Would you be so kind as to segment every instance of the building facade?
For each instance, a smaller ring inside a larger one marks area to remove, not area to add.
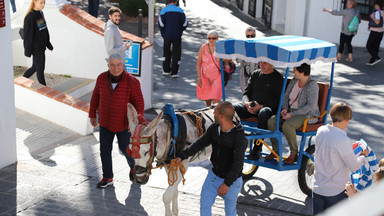
[[[341,16],[333,16],[328,13],[322,11],[322,7],[333,10],[343,10],[346,6],[348,0],[324,0],[320,1],[310,0],[229,0],[230,3],[234,4],[243,12],[271,29],[276,31],[282,34],[306,36],[311,37],[335,43],[339,43],[339,38],[342,20]],[[361,14],[362,20],[360,24],[358,33],[354,38],[352,42],[353,45],[359,47],[365,47],[369,34],[368,26],[369,16],[374,11],[374,0],[357,0],[357,7]],[[382,42],[381,47],[384,47],[384,42]]]

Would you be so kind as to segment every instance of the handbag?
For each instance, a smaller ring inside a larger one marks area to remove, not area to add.
[[[24,40],[24,29],[22,28],[19,29],[19,34],[22,40]]]
[[[383,27],[383,17],[381,16],[381,12],[380,15],[380,20],[379,24],[376,24],[372,18],[370,16],[369,25],[368,23],[369,27],[375,27],[375,28],[379,27]]]
[[[359,27],[359,20],[357,16],[355,16],[351,21],[349,25],[348,26],[348,30],[351,32],[357,32]]]

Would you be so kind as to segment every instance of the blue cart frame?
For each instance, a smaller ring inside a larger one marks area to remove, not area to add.
[[[284,81],[277,112],[276,125],[279,125],[282,103],[287,84],[288,75],[291,68],[299,66],[304,63],[311,64],[319,61],[332,63],[326,106],[325,110],[328,112],[333,88],[334,65],[336,61],[336,56],[337,50],[336,45],[325,41],[307,37],[282,35],[283,36],[276,36],[243,40],[233,40],[235,39],[216,41],[215,56],[220,58],[222,81],[224,84],[223,75],[223,59],[228,59],[239,58],[251,62],[257,63],[261,61],[267,62],[275,66],[286,67]],[[245,163],[254,165],[254,171],[251,176],[254,174],[259,166],[275,169],[280,171],[291,170],[299,170],[299,181],[300,187],[304,193],[310,196],[312,191],[312,186],[308,184],[305,175],[300,181],[300,175],[304,175],[307,171],[310,161],[314,162],[314,145],[311,145],[312,136],[316,135],[316,131],[311,131],[307,132],[297,131],[297,135],[303,136],[300,144],[298,160],[296,164],[284,164],[282,160],[282,133],[278,128],[274,131],[265,130],[257,128],[257,124],[242,121],[244,129],[252,134],[246,136],[250,143],[250,148],[252,150],[253,140],[258,140],[266,138],[276,138],[278,142],[278,156],[279,160],[265,160],[263,156],[256,160],[250,160],[245,157]],[[327,117],[326,113],[323,113],[323,124],[326,124]],[[306,145],[307,139],[309,138],[307,150],[303,150]],[[225,100],[225,90],[223,85],[223,100]],[[313,166],[311,173],[313,175]],[[266,153],[261,154],[266,156]]]

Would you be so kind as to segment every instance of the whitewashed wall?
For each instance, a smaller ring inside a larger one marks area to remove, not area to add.
[[[63,74],[70,75],[74,77],[81,77],[85,78],[96,79],[98,75],[108,69],[105,59],[108,57],[105,48],[104,40],[103,36],[87,29],[61,13],[58,4],[53,0],[46,0],[47,4],[43,11],[45,16],[50,34],[51,42],[54,48],[53,52],[46,50],[46,73]],[[24,16],[29,4],[24,4],[22,8],[18,11],[19,15],[13,16],[12,23],[14,26],[14,31],[12,44],[14,52],[13,57],[13,64],[28,67],[31,65],[31,58],[24,57],[24,50],[22,42],[17,33],[17,26],[22,26]],[[152,92],[147,90],[152,88],[152,74],[150,65],[152,61],[151,53],[154,47],[149,47],[143,51],[142,56],[142,72],[141,70],[142,77],[138,78],[141,83],[145,101],[145,109],[152,108]]]
[[[6,27],[0,28],[0,71],[1,75],[0,84],[0,169],[8,165],[13,163],[17,161],[16,152],[16,132],[14,92],[13,81],[12,55],[11,32],[11,26],[9,5],[9,1],[5,1],[6,23]]]
[[[328,41],[334,43],[338,43],[340,34],[342,17],[340,16],[334,16],[328,13],[322,11],[322,8],[334,9],[337,10],[337,6],[333,0],[312,1],[296,0],[289,0],[289,4],[287,4],[287,19],[286,23],[290,23],[292,25],[286,25],[286,29],[285,34],[301,35],[306,32],[300,28],[302,17],[300,13],[304,13],[305,9],[308,9],[307,13],[307,17],[302,25],[302,29],[306,25],[306,30],[307,36],[316,38]],[[365,47],[369,35],[368,26],[368,21],[362,21],[359,27],[359,31],[352,41],[353,46],[361,47]],[[296,13],[292,12],[288,13],[288,7],[292,10],[298,10]],[[307,6],[303,8],[304,3],[302,2],[306,2]],[[384,43],[382,40],[381,47],[384,47]]]

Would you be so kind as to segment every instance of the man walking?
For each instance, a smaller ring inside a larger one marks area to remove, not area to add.
[[[239,58],[236,59],[237,63],[240,63],[240,83],[241,91],[244,93],[246,87],[248,83],[251,73],[258,69],[258,63],[256,63],[248,62]],[[248,27],[245,32],[246,38],[251,39],[255,38],[256,36],[256,30],[252,27]]]
[[[248,84],[243,94],[242,101],[244,102],[235,105],[235,110],[238,115],[241,119],[252,117],[258,117],[258,128],[267,129],[268,127],[267,123],[269,118],[273,115],[277,113],[278,106],[281,92],[284,80],[282,75],[272,67],[274,66],[261,60],[260,65],[260,69],[252,73],[249,79]],[[252,152],[248,155],[248,159],[254,160],[259,158],[262,145],[255,145]]]
[[[242,171],[245,151],[247,147],[248,142],[244,134],[244,131],[241,124],[235,126],[232,120],[234,115],[234,109],[231,103],[226,101],[224,102],[219,102],[215,109],[214,113],[215,121],[200,138],[187,149],[180,153],[179,157],[175,159],[177,164],[178,163],[185,159],[196,154],[205,147],[212,145],[212,153],[210,159],[212,163],[213,167],[209,172],[203,185],[201,193],[200,208],[200,215],[209,216],[211,215],[211,208],[215,201],[217,195],[223,197],[225,204],[225,212],[227,216],[236,216],[236,205],[239,193],[242,187]]]
[[[356,157],[353,151],[352,144],[352,140],[347,135],[345,131],[349,122],[352,118],[352,110],[346,103],[337,103],[331,108],[330,113],[332,120],[332,125],[328,124],[320,127],[317,132],[316,139],[315,163],[313,190],[313,214],[316,215],[342,200],[348,197],[344,192],[345,186],[350,179],[349,171],[354,172],[359,169],[365,164],[366,160],[365,156],[369,155],[369,149],[363,149],[363,155]]]
[[[122,37],[119,29],[118,26],[120,23],[120,16],[122,12],[119,8],[115,7],[112,7],[108,10],[109,18],[104,28],[104,37],[106,49],[108,56],[112,55],[113,54],[119,54],[122,58],[124,63],[126,56],[125,52],[131,45],[131,41],[127,41],[126,43],[123,43]]]
[[[113,141],[115,134],[117,137],[119,148],[122,153],[126,158],[131,170],[130,175],[130,179],[133,180],[133,174],[134,160],[128,155],[126,150],[130,141],[130,133],[128,130],[127,105],[129,102],[134,106],[138,113],[143,115],[144,111],[144,102],[139,81],[129,73],[125,71],[123,61],[120,55],[116,54],[112,54],[108,60],[108,64],[109,70],[99,75],[91,98],[89,114],[91,125],[97,127],[96,112],[98,113],[100,128],[100,153],[102,165],[103,177],[101,181],[96,185],[101,189],[113,184],[112,158],[111,155]]]
[[[158,25],[160,29],[163,40],[164,38],[163,53],[165,59],[163,62],[163,75],[167,77],[170,73],[173,79],[178,77],[179,62],[181,58],[181,44],[182,42],[181,37],[188,24],[186,17],[182,9],[176,5],[177,0],[167,0],[168,2],[167,7],[163,8],[160,13],[158,20]],[[172,45],[172,51],[170,50]]]

